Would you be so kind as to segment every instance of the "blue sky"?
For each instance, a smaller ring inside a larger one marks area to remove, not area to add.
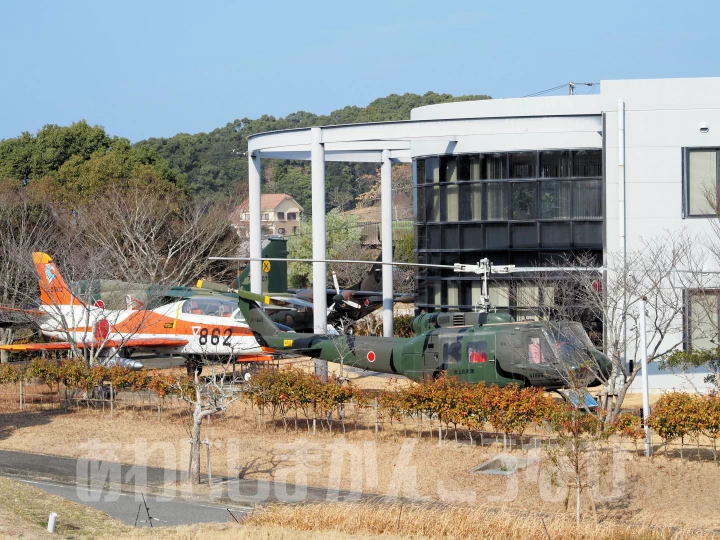
[[[337,1],[136,1],[4,0],[0,6],[0,139],[38,130],[46,123],[66,124],[82,119],[135,141],[149,137],[211,130],[237,118],[268,114],[280,116],[299,110],[326,113],[346,105],[365,105],[374,99],[392,93],[437,91],[455,94],[484,93],[497,98],[522,96],[570,81],[597,81],[604,79],[720,76],[717,31],[720,2],[643,0],[573,2],[549,1]]]

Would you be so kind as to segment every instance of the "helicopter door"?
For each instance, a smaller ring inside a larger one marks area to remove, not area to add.
[[[515,332],[511,333],[502,333],[497,335],[496,349],[497,371],[499,375],[510,379],[515,378],[525,377],[525,372],[528,365],[528,350],[527,346],[523,347],[523,341],[521,332]]]
[[[434,376],[444,369],[443,365],[442,352],[440,344],[440,337],[438,334],[430,333],[427,337],[424,350],[424,359],[423,370],[426,375]]]

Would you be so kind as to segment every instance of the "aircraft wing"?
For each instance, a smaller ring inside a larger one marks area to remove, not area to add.
[[[270,304],[281,307],[296,308],[301,307],[312,308],[314,303],[294,297],[276,296],[265,296],[266,299],[265,304]]]
[[[144,338],[138,338],[125,341],[117,340],[109,340],[103,343],[83,342],[77,342],[79,348],[88,348],[93,346],[106,348],[117,347],[131,347],[135,348],[152,347],[169,347],[186,345],[188,341],[184,339]],[[53,343],[39,343],[0,345],[0,350],[15,351],[15,352],[24,351],[63,350],[68,350],[72,348],[71,342],[55,342]]]
[[[40,310],[16,308],[5,306],[0,306],[0,327],[26,327],[31,326],[40,318],[48,314]]]

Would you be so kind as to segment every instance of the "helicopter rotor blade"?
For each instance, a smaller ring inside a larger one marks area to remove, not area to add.
[[[311,263],[315,262],[336,263],[364,264],[379,265],[402,266],[424,268],[437,268],[455,270],[457,266],[453,265],[418,263],[411,263],[394,261],[390,262],[359,260],[335,259],[311,259],[289,258],[261,258],[239,257],[209,257],[208,260],[239,261],[265,261],[292,262],[298,262]],[[593,271],[598,272],[611,269],[604,267],[581,267],[516,267],[512,269],[512,273],[525,272],[523,273],[540,272],[589,272]],[[462,265],[467,268],[475,265]]]
[[[335,271],[332,271],[332,277],[336,292],[337,295],[340,295],[340,290],[336,273]]]

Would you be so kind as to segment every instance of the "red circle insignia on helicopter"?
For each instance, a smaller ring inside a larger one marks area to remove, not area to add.
[[[374,352],[373,351],[369,351],[367,354],[367,360],[370,362],[374,362],[376,358],[376,356]]]
[[[370,303],[369,300],[370,299],[365,299],[364,303],[365,307],[368,307]]]

